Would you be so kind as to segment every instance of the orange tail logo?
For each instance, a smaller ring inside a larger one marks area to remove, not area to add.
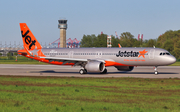
[[[24,48],[28,55],[33,56],[33,57],[36,56],[45,56],[42,52],[41,50],[42,48],[40,44],[34,36],[26,24],[27,23],[20,23],[20,27],[22,36],[23,44]]]
[[[29,50],[34,50],[36,48],[37,49],[41,49],[42,48],[40,44],[36,39],[26,24],[27,23],[20,23],[20,27],[23,41],[24,47],[28,49]]]

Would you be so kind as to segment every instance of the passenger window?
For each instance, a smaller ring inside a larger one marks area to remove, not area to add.
[[[162,53],[159,54],[162,55]]]
[[[162,54],[165,55],[165,53]]]

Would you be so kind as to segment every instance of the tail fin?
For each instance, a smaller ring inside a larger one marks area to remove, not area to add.
[[[118,43],[119,48],[121,48],[123,47],[119,44]]]
[[[41,49],[42,48],[40,44],[34,36],[26,24],[27,23],[20,23],[20,26],[22,37],[24,49],[31,50],[37,49]]]

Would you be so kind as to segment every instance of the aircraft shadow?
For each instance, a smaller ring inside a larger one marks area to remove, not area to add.
[[[32,71],[29,73],[68,73],[79,74],[79,72],[59,72],[52,70],[48,70],[44,71]]]
[[[109,72],[106,74],[154,74],[154,72]],[[158,72],[158,74],[177,74],[179,73],[169,72]]]
[[[87,73],[88,76],[88,74],[91,75],[102,75],[115,74],[154,74],[154,72],[108,72],[107,74],[93,73]],[[44,71],[31,71],[31,73],[49,73],[62,74],[62,73],[67,74],[79,74],[79,72],[67,72],[69,71],[65,72],[61,72],[52,70],[48,70]],[[169,72],[158,72],[158,74],[177,74],[179,73]]]

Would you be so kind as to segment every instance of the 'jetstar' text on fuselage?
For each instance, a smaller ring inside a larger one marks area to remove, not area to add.
[[[123,52],[119,51],[118,54],[115,55],[118,57],[138,57],[139,53],[140,52],[135,52],[131,51],[129,52],[125,51]]]

